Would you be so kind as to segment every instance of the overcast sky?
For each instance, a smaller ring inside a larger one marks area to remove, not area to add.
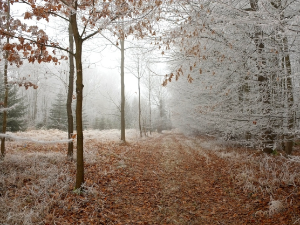
[[[95,68],[99,75],[104,74],[106,75],[109,74],[114,77],[120,76],[120,50],[113,46],[100,35],[96,35],[94,38],[87,40],[84,44],[84,55],[83,60],[84,72],[84,76],[88,76],[90,72],[95,72]],[[62,43],[63,47],[68,47],[68,24],[60,19],[51,17],[49,24],[43,20],[38,21],[26,20],[27,25],[37,25],[46,31],[49,37],[52,41],[56,41]],[[125,70],[125,88],[127,93],[135,93],[137,90],[137,79],[127,70]],[[11,9],[11,14],[15,17],[22,19],[26,8],[23,3],[15,3]],[[153,66],[152,64],[152,69],[158,74],[162,75],[166,74],[166,67],[162,62]],[[125,66],[129,64],[132,56],[128,55],[127,51],[125,51]],[[132,41],[131,36],[125,42],[125,49],[129,46]],[[108,33],[104,34],[114,42],[116,41],[115,37],[110,37]],[[134,40],[135,44],[138,41]],[[48,52],[52,51],[50,48]],[[158,56],[154,58],[159,58],[159,55]],[[151,53],[153,54],[157,54],[159,53]],[[115,84],[118,86],[121,84]]]

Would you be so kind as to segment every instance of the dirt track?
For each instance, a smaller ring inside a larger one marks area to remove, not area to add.
[[[267,156],[267,161],[257,162],[266,157],[255,151],[251,153],[231,149],[216,150],[215,143],[199,138],[189,138],[177,133],[157,134],[141,139],[135,138],[124,144],[110,140],[103,141],[95,139],[86,140],[85,145],[85,188],[86,192],[80,195],[73,192],[73,182],[75,175],[75,162],[64,161],[66,147],[61,144],[50,147],[37,146],[33,145],[27,147],[11,144],[14,151],[9,154],[16,167],[27,157],[35,156],[34,165],[24,164],[23,168],[31,168],[37,178],[33,179],[31,173],[22,174],[25,170],[18,170],[15,181],[11,179],[11,184],[3,188],[10,193],[5,201],[18,201],[27,208],[32,209],[32,214],[37,215],[34,220],[27,217],[28,224],[95,224],[267,224],[299,224],[300,206],[299,173],[293,178],[294,184],[289,184],[282,181],[286,176],[275,178],[279,181],[271,188],[265,180],[265,172],[260,170],[265,162],[276,163],[277,157]],[[54,186],[45,189],[45,193],[40,192],[38,186],[39,179],[45,179],[44,173],[36,174],[41,158],[45,169],[57,167],[70,174],[61,173],[59,176],[51,175],[63,185],[65,180],[69,180],[66,188],[61,189]],[[50,200],[44,210],[35,213],[34,208]],[[276,200],[270,206],[270,196]],[[15,161],[15,155],[20,154],[19,161]],[[260,184],[264,185],[261,190],[258,188]],[[5,213],[0,218],[6,219]],[[9,208],[2,210],[9,212]],[[10,224],[23,224],[15,222]],[[11,171],[4,174],[14,173]],[[37,193],[32,192],[37,189]]]
[[[268,214],[270,197],[259,193],[244,192],[242,187],[236,184],[231,173],[231,165],[227,162],[199,146],[199,140],[187,138],[179,134],[162,134],[154,137],[150,137],[136,143],[130,143],[126,145],[121,145],[114,143],[98,144],[99,162],[87,165],[87,180],[88,186],[97,183],[98,194],[92,198],[88,196],[82,198],[86,202],[80,212],[71,210],[55,216],[65,218],[74,218],[69,222],[76,223],[83,222],[93,224],[291,224],[300,208],[294,209],[287,214],[278,213],[270,218]],[[79,204],[75,196],[70,197],[74,204]],[[101,171],[98,175],[96,171]]]

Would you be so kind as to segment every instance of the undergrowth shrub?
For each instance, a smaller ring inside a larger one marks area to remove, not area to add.
[[[69,167],[64,163],[65,156],[60,153],[18,153],[14,152],[13,154],[7,154],[5,160],[0,162],[0,224],[7,225],[14,224],[19,225],[44,224],[44,219],[54,204],[62,204],[62,199],[68,192],[73,181],[69,174]]]

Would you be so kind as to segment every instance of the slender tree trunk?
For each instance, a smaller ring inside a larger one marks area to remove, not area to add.
[[[139,103],[139,123],[140,137],[142,137],[142,133],[141,120],[141,106],[140,91],[140,78],[141,78],[139,75],[138,80],[138,89],[139,101],[138,105]]]
[[[83,82],[82,63],[81,59],[82,53],[82,42],[83,41],[79,40],[76,45],[76,67],[77,71],[76,90],[77,95],[76,110],[76,118],[77,140],[77,167],[76,184],[75,189],[80,188],[81,186],[84,182],[84,169],[83,148],[83,134],[82,113],[83,91]]]
[[[261,88],[261,94],[263,105],[261,114],[262,113],[263,117],[267,120],[262,129],[263,151],[267,153],[269,153],[273,152],[274,142],[274,140],[276,136],[273,132],[273,120],[270,116],[271,112],[271,89],[269,80],[268,75],[264,70],[264,68],[266,64],[266,60],[264,50],[265,52],[265,46],[263,42],[263,40],[259,40],[259,35],[257,32],[256,37],[256,44],[258,55],[257,65],[258,69],[258,77],[259,85]],[[263,32],[261,30],[261,36],[263,36]]]
[[[284,36],[283,39],[283,52],[284,56],[282,60],[283,62],[286,75],[286,91],[287,111],[288,120],[287,122],[287,126],[289,133],[287,134],[285,144],[284,146],[285,152],[290,155],[293,149],[294,139],[294,124],[295,120],[294,119],[293,104],[294,106],[293,88],[292,77],[291,78],[292,72],[289,50],[288,45],[288,40],[286,36]],[[278,0],[274,3],[277,3],[277,7],[282,11],[283,10],[282,1],[283,0]],[[281,19],[282,20],[286,19],[285,18],[283,13],[280,13]]]
[[[5,56],[6,60],[5,58],[4,75],[4,103],[3,107],[6,108],[8,107],[8,81],[7,77],[8,65],[7,56],[8,58],[8,51],[6,51]],[[3,120],[2,133],[4,134],[6,133],[7,123],[7,113],[6,109],[3,113]],[[1,158],[4,158],[5,154],[5,138],[4,136],[1,140]],[[8,38],[7,39],[8,41]]]
[[[292,109],[294,103],[293,92],[293,88],[291,74],[291,67],[290,58],[288,50],[288,41],[286,37],[284,37],[283,40],[283,52],[284,56],[282,60],[283,60],[286,74],[286,87],[287,91],[286,91],[287,111],[288,120],[287,122],[287,126],[289,133],[286,138],[285,146],[285,150],[287,154],[291,154],[291,153],[293,149],[293,141],[294,137],[293,133],[294,125],[294,113]]]
[[[72,27],[70,23],[69,26],[69,48],[71,53],[69,55],[69,83],[68,90],[67,105],[68,125],[68,138],[71,138],[73,131],[74,133],[73,122],[72,105],[72,101],[74,85],[74,58],[72,52],[73,54],[74,48],[73,36]],[[73,142],[69,142],[68,145],[68,149],[67,156],[71,161],[73,158]]]
[[[122,33],[123,37],[122,35],[120,42],[121,48],[121,140],[125,142],[126,141],[125,136],[125,92],[124,75],[124,63],[125,59],[124,54],[125,49],[124,48],[124,36]]]
[[[43,122],[44,126],[48,127],[47,126],[47,105],[46,96],[44,96],[43,103],[43,111],[44,109],[43,114]]]
[[[273,151],[275,135],[273,132],[272,123],[272,119],[270,118],[271,108],[271,87],[270,87],[268,75],[264,69],[267,62],[265,54],[265,46],[263,37],[264,33],[261,28],[257,27],[259,29],[255,33],[254,41],[256,45],[257,58],[256,61],[258,73],[258,80],[260,88],[261,96],[263,104],[262,113],[263,117],[267,120],[262,129],[262,135],[263,151],[269,153]],[[253,12],[258,10],[258,0],[250,0],[250,4]]]
[[[9,91],[8,85],[8,81],[7,77],[8,73],[8,59],[9,53],[7,49],[5,52],[5,56],[4,75],[4,97],[4,103],[3,107],[6,108],[7,108],[8,104],[8,89]],[[6,133],[7,123],[7,113],[6,109],[3,113],[3,122],[2,133],[4,134]],[[1,156],[0,158],[4,158],[5,154],[5,138],[4,136],[1,140]],[[11,1],[7,0],[8,9],[7,10],[7,31],[9,31],[9,27],[10,9],[10,2]],[[7,43],[9,43],[9,37],[7,37]]]
[[[151,113],[152,115],[151,108],[151,86],[150,79],[150,75],[149,73],[148,84],[149,86],[148,87],[149,93],[148,94],[149,110],[149,118],[150,130],[150,134],[151,136],[152,128],[152,120],[151,115],[152,117]]]
[[[34,101],[33,105],[34,103],[33,115],[32,119],[33,123],[34,126],[36,123],[35,124],[37,115],[37,109],[38,105],[37,102],[38,94],[37,90],[33,90],[34,92]]]
[[[77,140],[77,167],[76,180],[75,189],[77,189],[81,188],[81,187],[84,182],[84,170],[83,147],[83,137],[82,116],[82,112],[83,90],[83,82],[82,59],[82,47],[83,41],[79,34],[78,29],[77,22],[76,13],[75,13],[70,16],[70,21],[72,28],[73,33],[76,46],[76,55],[75,53],[76,67],[77,74],[76,87],[77,98],[76,107],[76,118]],[[75,2],[75,7],[73,8],[77,9],[77,2]]]
[[[139,125],[140,137],[142,137],[142,133],[141,118],[141,108],[140,93],[140,81],[141,77],[140,70],[140,59],[138,56],[137,61],[138,59],[137,66],[137,76],[136,76],[138,80],[138,102],[139,118]]]
[[[287,109],[287,126],[289,133],[285,135],[285,138],[284,149],[287,154],[291,154],[291,153],[293,149],[293,142],[294,136],[293,132],[295,119],[294,121],[294,113],[292,109],[293,105],[294,105],[293,88],[292,80],[291,75],[292,71],[291,69],[290,56],[288,46],[288,40],[286,36],[284,36],[282,42],[283,42],[282,51],[283,56],[281,60],[282,62],[282,67],[286,75],[286,76],[285,80],[286,84],[282,89],[286,89],[286,94],[285,98]],[[284,18],[283,9],[282,0],[274,0],[276,1],[271,1],[272,6],[277,9],[278,9],[278,13],[280,13],[280,19],[282,20],[286,19]]]
[[[159,107],[160,117],[159,121],[158,130],[157,128],[158,133],[162,133],[162,131],[164,128],[163,122],[164,112],[163,101],[161,98],[159,101]]]

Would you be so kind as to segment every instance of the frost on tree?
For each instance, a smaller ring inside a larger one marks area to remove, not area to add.
[[[54,102],[51,107],[49,116],[50,122],[49,128],[62,130],[66,131],[67,129],[68,121],[66,105],[66,96],[63,95],[62,91],[60,91],[57,95],[57,96]]]
[[[295,103],[299,96],[299,90],[298,66],[299,56],[293,52],[299,51],[299,40],[297,22],[299,17],[296,10],[300,5],[299,1],[275,1],[245,0],[234,4],[230,1],[202,1],[200,5],[198,1],[181,1],[185,6],[186,11],[181,11],[178,6],[178,22],[169,35],[172,39],[161,41],[176,49],[175,53],[170,55],[174,61],[170,65],[171,73],[167,76],[164,84],[172,81],[169,86],[172,91],[173,101],[173,115],[174,123],[184,131],[196,134],[208,134],[233,140],[245,145],[255,146],[270,152],[279,148],[283,148],[290,153],[298,125],[298,109]],[[185,75],[186,79],[180,78],[178,82],[172,82],[181,76]]]
[[[13,131],[11,132],[21,131],[26,129],[26,122],[24,121],[24,117],[26,112],[26,108],[24,104],[24,99],[18,95],[18,87],[15,86],[17,85],[9,85],[8,99],[7,116],[7,131]],[[0,96],[0,127],[2,127],[3,117],[2,119],[4,109],[2,104],[1,103],[3,103],[4,96],[2,92],[1,91]],[[3,90],[3,85],[1,77],[0,78],[0,90]]]

